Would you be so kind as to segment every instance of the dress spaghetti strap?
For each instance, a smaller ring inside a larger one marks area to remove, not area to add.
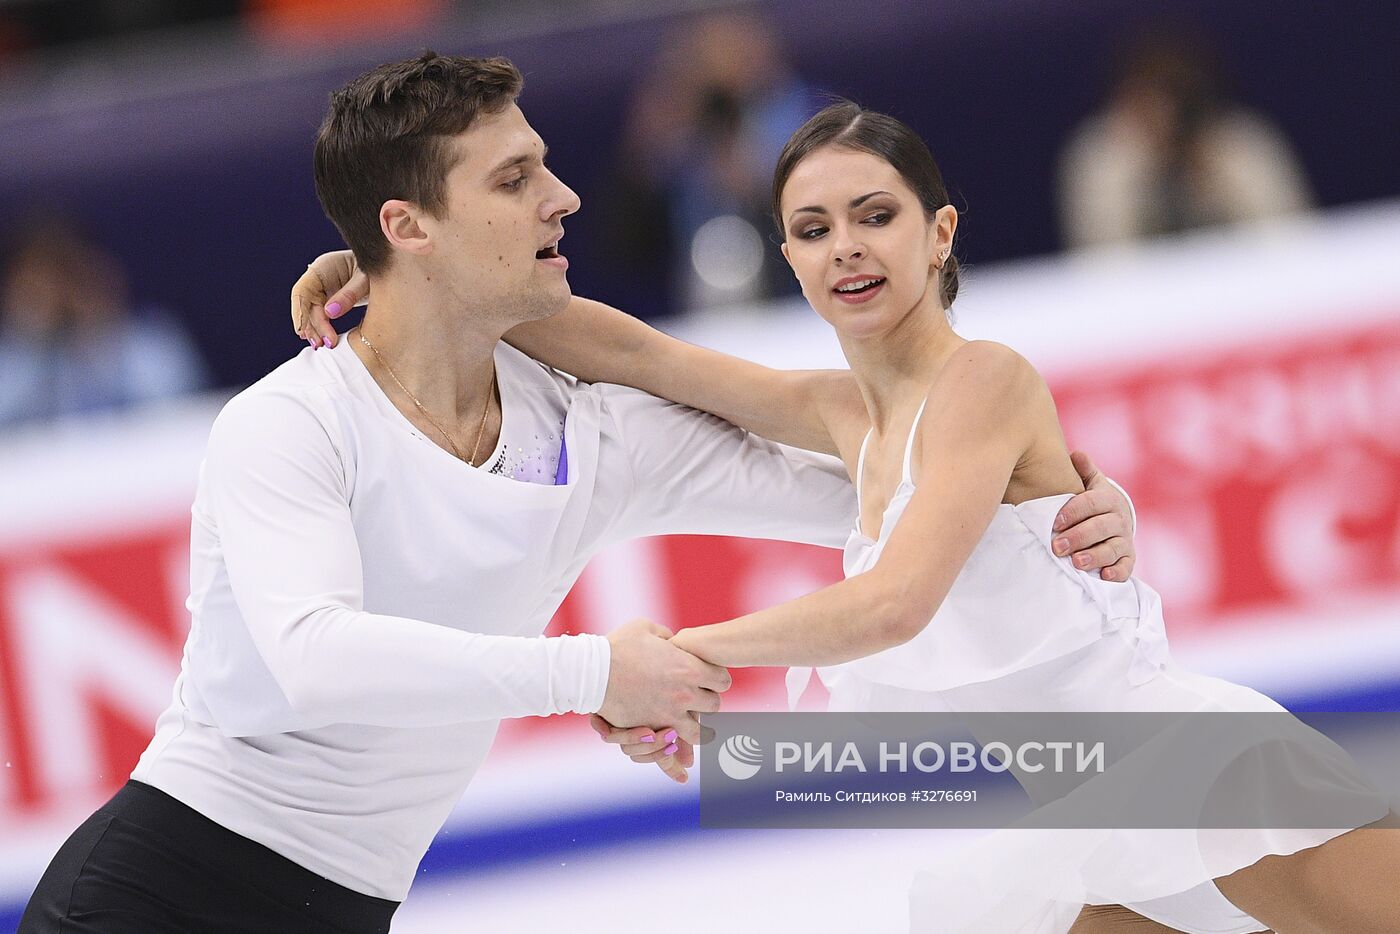
[[[911,426],[906,444],[902,469],[902,479],[904,483],[912,484],[911,464],[912,453],[919,424],[925,409],[928,400],[926,396],[918,410]]]
[[[855,480],[855,486],[857,502],[857,525],[860,526],[861,504],[861,494],[863,486],[863,469],[868,443],[873,431],[873,426],[866,434],[862,442],[858,457],[857,472]]]

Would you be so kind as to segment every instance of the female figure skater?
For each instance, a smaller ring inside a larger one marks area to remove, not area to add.
[[[720,666],[791,665],[790,691],[799,692],[813,666],[830,692],[833,710],[1282,711],[1278,704],[1250,689],[1182,670],[1170,660],[1156,593],[1112,566],[1093,576],[1062,557],[1053,520],[1065,500],[1082,489],[1045,383],[1027,361],[1002,344],[962,339],[945,314],[959,290],[953,242],[958,220],[929,149],[908,126],[845,101],[826,108],[797,131],[780,156],[773,185],[773,209],[785,256],[812,307],[836,332],[858,387],[816,372],[780,372],[673,340],[603,306],[577,299],[557,318],[516,328],[507,338],[529,354],[587,380],[625,383],[713,413],[774,440],[842,456],[858,490],[859,518],[845,548],[845,580],[806,596],[729,621],[680,631],[672,638],[687,651]],[[1001,892],[1052,892],[1038,880],[1014,876],[1048,871],[1034,846],[916,882],[913,905],[915,930],[1092,934],[1182,931],[1194,934],[1389,932],[1400,926],[1400,894],[1392,884],[1400,861],[1400,835],[1367,828],[1350,831],[1230,830],[1224,857],[1175,865],[1150,847],[1128,848],[1129,862],[1098,860],[1077,904],[1019,902]],[[632,757],[675,770],[674,750],[638,741],[647,729],[610,733]],[[362,284],[333,295],[345,308],[363,295]],[[1136,883],[1146,874],[1160,881],[1157,891]]]

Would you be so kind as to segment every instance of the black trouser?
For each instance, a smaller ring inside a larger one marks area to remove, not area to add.
[[[78,828],[57,852],[28,903],[17,934],[311,934],[381,934],[389,931],[390,920],[399,903],[359,893],[327,880],[262,845],[230,831],[154,787],[132,780]]]

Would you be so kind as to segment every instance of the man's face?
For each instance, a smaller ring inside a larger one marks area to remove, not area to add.
[[[425,264],[428,274],[443,277],[458,302],[506,325],[548,317],[564,309],[571,294],[566,277],[567,261],[556,249],[563,232],[562,218],[579,208],[578,196],[544,166],[545,144],[527,122],[519,107],[512,104],[498,114],[484,114],[453,141],[459,159],[446,176],[446,206],[440,218],[423,217],[421,223],[432,239],[433,249]]]

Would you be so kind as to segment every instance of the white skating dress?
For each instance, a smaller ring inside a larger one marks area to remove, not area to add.
[[[852,662],[817,669],[835,711],[1283,711],[1280,705],[1252,689],[1180,669],[1170,658],[1159,596],[1140,581],[1107,582],[1052,553],[1052,521],[1070,493],[1001,505],[929,625],[907,643]],[[1141,914],[1189,934],[1247,934],[1268,929],[1226,900],[1212,880],[1272,854],[1288,854],[1323,842],[1349,828],[1333,830],[1005,830],[989,834],[916,877],[911,898],[911,930],[941,934],[1064,934],[1085,904],[1125,904]],[[915,490],[910,465],[913,431],[904,454],[902,481],[884,512],[878,540],[853,529],[843,552],[846,578],[873,568]],[[813,669],[794,668],[788,674],[788,697],[794,706]],[[857,490],[861,489],[866,438],[858,461]],[[1386,805],[1377,802],[1373,820],[1385,815]]]

